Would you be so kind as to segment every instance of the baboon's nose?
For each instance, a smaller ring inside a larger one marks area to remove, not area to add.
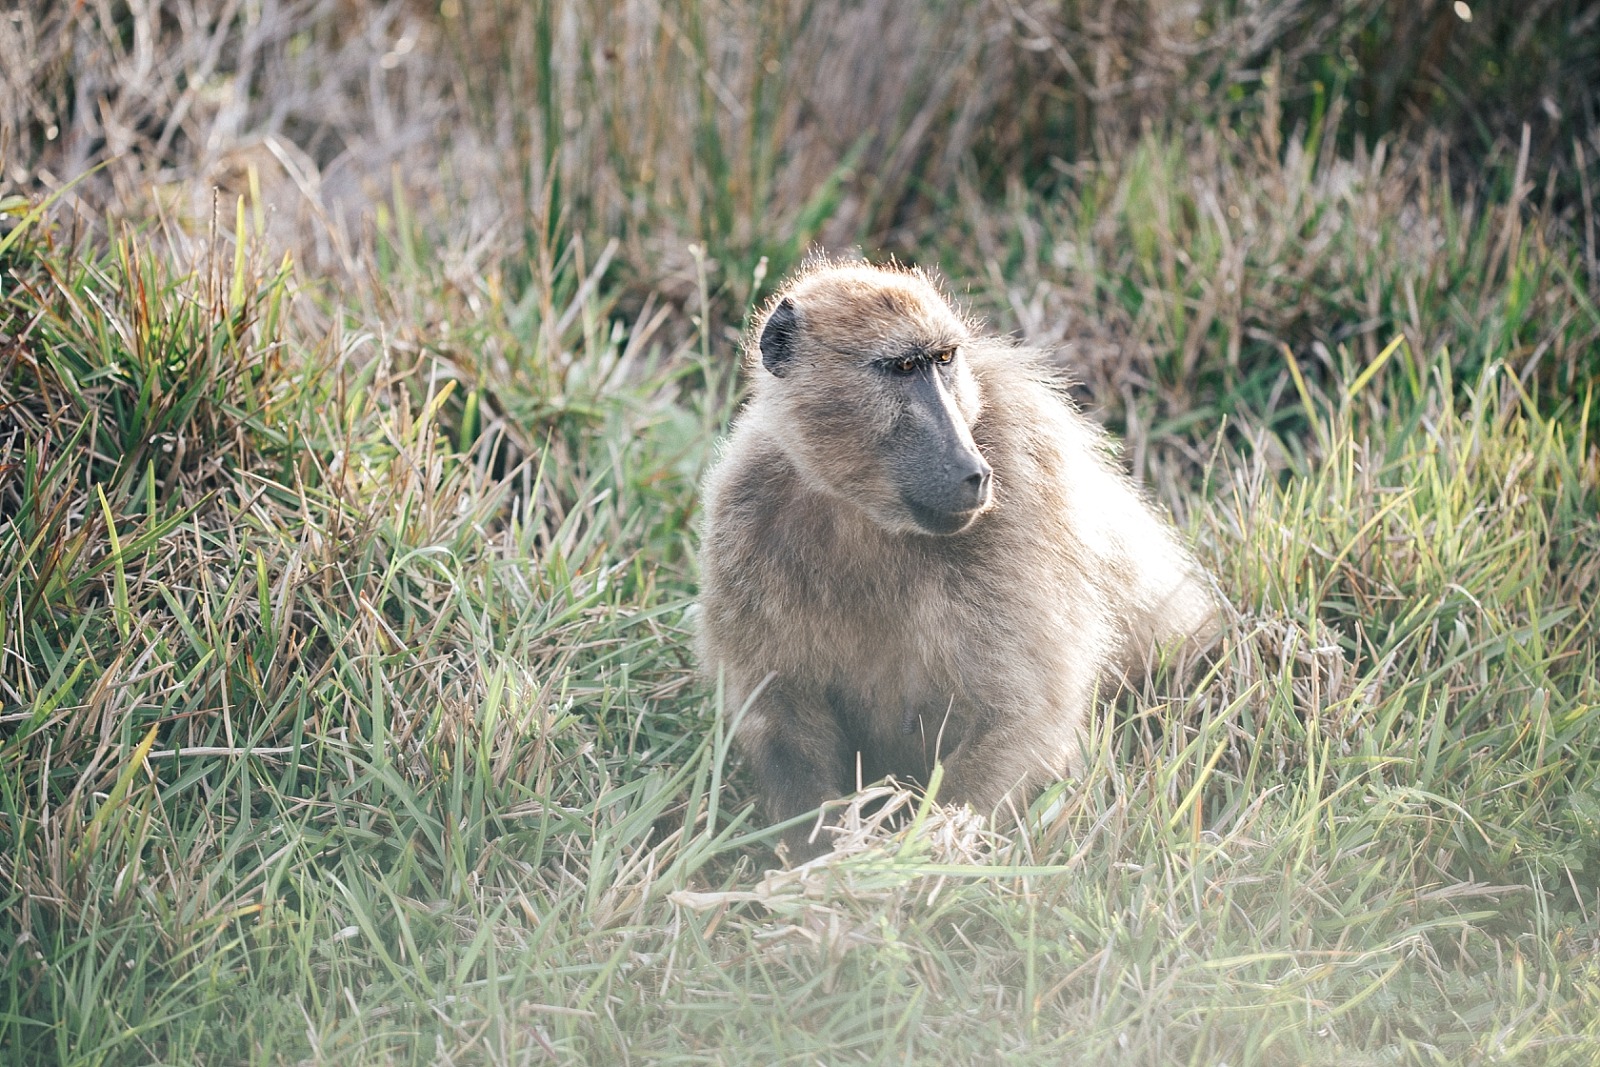
[[[944,464],[934,470],[923,469],[901,496],[917,525],[926,533],[940,535],[956,533],[970,525],[990,504],[992,489],[992,467],[974,450],[962,449],[946,455]]]
[[[983,506],[988,500],[992,478],[992,467],[980,457],[974,457],[976,465],[964,479],[963,484],[973,507]]]

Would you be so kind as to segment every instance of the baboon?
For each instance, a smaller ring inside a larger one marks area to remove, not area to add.
[[[700,654],[706,672],[723,680],[726,707],[744,710],[734,736],[774,822],[796,816],[888,774],[926,784],[936,759],[944,763],[940,802],[967,803],[983,815],[1025,804],[1027,791],[1082,767],[1082,730],[1095,694],[1164,646],[1201,640],[1215,628],[1216,604],[1198,565],[1117,465],[1106,435],[1075,408],[1044,356],[1003,339],[983,336],[919,270],[820,261],[788,281],[759,318],[746,347],[752,393],[703,488]],[[796,861],[828,849],[804,824],[784,837]]]

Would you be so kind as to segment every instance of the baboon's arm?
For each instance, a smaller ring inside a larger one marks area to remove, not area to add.
[[[784,821],[817,809],[824,802],[850,793],[848,748],[846,740],[824,698],[805,695],[775,679],[755,695],[736,736],[763,795],[766,813],[771,822]],[[793,862],[803,862],[829,850],[826,837],[809,842],[814,826],[805,822],[784,834]]]
[[[1057,777],[1066,771],[1066,766],[1052,766],[1057,760],[1052,760],[998,731],[989,730],[972,733],[945,759],[942,783],[937,799],[944,804],[968,804],[979,814],[1003,820],[1009,815],[1019,817],[1022,811],[1010,811],[1009,806],[1029,782]],[[1021,796],[1021,804],[1026,805],[1026,796]]]

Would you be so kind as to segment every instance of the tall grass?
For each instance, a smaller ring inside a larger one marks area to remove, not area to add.
[[[1117,162],[1077,166],[1071,190],[1042,200],[1013,186],[1003,206],[986,204],[969,194],[961,225],[925,235],[956,277],[985,279],[971,297],[998,325],[1057,350],[1092,402],[1134,441],[1133,468],[1149,476],[1144,445],[1185,454],[1191,470],[1207,458],[1193,443],[1229,420],[1246,448],[1252,427],[1270,426],[1299,448],[1311,426],[1295,396],[1284,351],[1295,352],[1305,375],[1330,387],[1352,383],[1390,359],[1387,379],[1403,379],[1406,388],[1365,392],[1376,407],[1403,418],[1423,393],[1428,359],[1447,356],[1457,386],[1472,385],[1491,364],[1509,369],[1542,410],[1585,419],[1590,436],[1600,427],[1587,396],[1600,374],[1600,309],[1592,297],[1594,276],[1573,228],[1519,181],[1520,196],[1497,200],[1453,170],[1447,154],[1404,145],[1341,157],[1331,136],[1278,138],[1269,124],[1242,146],[1205,132],[1189,141],[1150,134],[1127,146]]]
[[[10,181],[49,189],[101,162],[110,165],[81,195],[118,213],[160,210],[204,228],[216,186],[229,196],[265,191],[273,236],[303,244],[301,260],[321,272],[356,267],[368,206],[400,188],[434,220],[449,252],[476,260],[486,243],[526,265],[572,238],[623,240],[617,281],[692,301],[700,268],[685,246],[708,248],[714,288],[731,290],[723,312],[748,300],[751,276],[764,255],[775,279],[814,241],[837,250],[857,242],[914,256],[921,251],[919,220],[940,210],[965,173],[997,191],[1010,178],[1040,190],[1056,185],[1060,164],[1113,159],[1144,130],[1246,132],[1264,120],[1274,137],[1327,134],[1346,150],[1406,131],[1445,132],[1458,166],[1472,171],[1501,155],[1494,179],[1507,191],[1523,126],[1532,145],[1531,167],[1514,177],[1541,185],[1553,174],[1560,203],[1576,209],[1599,183],[1593,5],[1563,0],[1522,12],[1500,5],[1402,5],[1374,0],[1329,7],[1300,0],[1187,7],[1162,0],[1073,3],[804,4],[748,5],[716,0],[586,0],[580,3],[264,3],[249,12],[218,0],[189,0],[162,8],[92,4],[26,8],[0,28],[7,93],[0,105],[0,140]]]
[[[1206,6],[1198,23],[1165,4],[740,6],[705,3],[66,6],[0,21],[8,94],[0,108],[0,902],[0,1059],[21,1064],[678,1062],[1590,1063],[1600,1051],[1600,626],[1600,474],[1591,147],[1580,101],[1524,139],[1521,94],[1475,95],[1463,66],[1504,37],[1519,86],[1584,69],[1582,5],[1543,4],[1521,32],[1503,11],[1474,11],[1473,30],[1383,4]],[[853,804],[838,854],[821,865],[780,871],[728,742],[733,709],[693,676],[695,486],[739,393],[733,345],[762,291],[816,241],[914,254],[998,327],[1057,350],[1087,404],[1124,434],[1129,464],[1179,516],[1233,608],[1224,644],[1203,671],[1107,698],[1085,776],[1048,791],[1014,840],[888,786]],[[1474,133],[1447,129],[1460,113],[1483,120],[1494,149],[1464,168]],[[1373,143],[1431,115],[1446,126]]]

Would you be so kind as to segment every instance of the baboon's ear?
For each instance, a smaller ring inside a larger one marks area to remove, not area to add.
[[[794,302],[786,296],[771,313],[762,331],[759,342],[764,367],[776,377],[783,377],[788,371],[794,352],[798,323]]]

